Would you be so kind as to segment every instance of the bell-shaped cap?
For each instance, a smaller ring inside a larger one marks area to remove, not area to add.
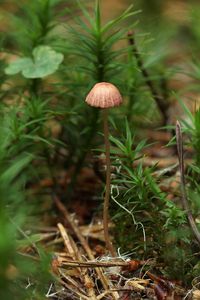
[[[113,84],[105,82],[96,83],[89,93],[86,98],[86,101],[90,106],[102,108],[108,108],[118,106],[122,103],[122,97],[118,89]]]

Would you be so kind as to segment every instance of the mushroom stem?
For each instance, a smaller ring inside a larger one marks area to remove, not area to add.
[[[107,249],[108,249],[112,256],[116,256],[115,251],[109,236],[108,222],[109,220],[109,206],[111,183],[111,172],[110,153],[110,147],[109,136],[108,117],[108,109],[103,109],[103,114],[104,134],[105,145],[106,161],[106,187],[104,200],[103,217],[104,236],[106,244]]]

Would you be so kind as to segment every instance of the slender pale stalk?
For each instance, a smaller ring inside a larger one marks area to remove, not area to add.
[[[104,235],[107,248],[112,256],[116,256],[115,251],[110,239],[109,234],[108,224],[109,218],[109,205],[111,185],[111,174],[110,151],[109,133],[108,120],[108,108],[118,106],[122,103],[122,98],[120,93],[118,89],[113,84],[106,82],[100,82],[96,83],[87,96],[86,101],[90,106],[98,108],[102,108],[103,119],[104,127],[105,149],[106,157],[106,187],[104,200],[103,217]]]
[[[110,198],[111,182],[111,172],[110,153],[110,147],[109,136],[108,117],[108,109],[103,109],[103,114],[104,134],[105,143],[106,163],[106,187],[104,199],[103,218],[104,236],[106,244],[107,249],[108,249],[112,256],[116,256],[114,248],[110,239],[109,232],[108,224],[109,222],[109,202]]]

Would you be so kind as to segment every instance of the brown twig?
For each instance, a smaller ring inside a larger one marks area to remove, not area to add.
[[[66,289],[72,291],[73,289],[74,295],[75,293],[78,297],[79,295],[79,299],[91,300],[89,298],[82,293],[77,290],[74,289],[74,285],[70,283],[70,284],[65,282],[65,281],[61,279],[59,280],[62,285],[65,286]],[[66,279],[65,276],[64,278]]]
[[[68,235],[67,231],[61,223],[58,223],[58,227],[63,238],[65,246],[70,255],[76,259],[78,259],[83,263],[84,263],[83,259],[76,245],[71,236]],[[84,280],[84,284],[87,289],[89,299],[93,300],[97,300],[95,293],[94,287],[94,283],[92,279],[87,272],[88,270],[84,268],[84,270],[77,266],[79,271],[81,275]]]
[[[129,31],[128,34],[128,39],[129,43],[132,48],[133,55],[135,56],[138,67],[142,74],[145,80],[145,82],[149,89],[161,113],[163,117],[163,125],[165,125],[167,124],[168,116],[167,112],[168,106],[168,104],[165,100],[158,92],[152,81],[148,72],[144,65],[143,61],[138,50],[136,42],[134,37],[134,33],[133,31]]]
[[[66,248],[68,253],[73,257],[75,254],[74,250],[71,244],[70,238],[66,230],[61,223],[58,223],[57,225],[59,230],[64,242]]]
[[[181,184],[182,204],[185,211],[187,215],[188,221],[192,231],[198,242],[200,245],[200,234],[195,223],[191,210],[190,211],[187,195],[185,185],[186,185],[185,180],[184,168],[183,149],[183,143],[181,127],[180,123],[177,120],[176,125],[176,133],[177,147],[179,163],[180,173]]]
[[[53,197],[55,205],[56,205],[59,210],[63,215],[65,219],[70,226],[77,237],[81,243],[81,244],[87,255],[90,260],[95,260],[95,258],[86,240],[83,236],[78,226],[70,216],[67,209],[56,195],[53,196]],[[109,290],[110,286],[112,286],[112,284],[110,283],[108,278],[106,277],[101,268],[95,268],[95,270],[101,282],[103,287],[105,290]],[[113,299],[119,299],[119,297],[118,293],[114,292],[112,294]]]
[[[131,267],[131,264],[129,260],[128,262],[122,261],[111,261],[113,262],[107,261],[85,261],[87,262],[75,261],[63,260],[62,264],[63,266],[78,267],[89,267],[87,268],[96,267],[101,267],[105,268],[114,267],[127,267],[127,268]],[[138,265],[143,265],[144,263],[143,261],[139,261]]]
[[[59,270],[60,275],[68,282],[69,282],[69,284],[73,286],[71,289],[73,292],[73,293],[77,293],[77,289],[78,291],[78,292],[82,294],[83,297],[83,295],[88,298],[85,292],[73,278],[70,278],[72,277],[67,275],[61,270]]]

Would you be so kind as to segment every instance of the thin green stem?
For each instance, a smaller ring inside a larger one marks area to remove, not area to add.
[[[186,190],[186,186],[184,170],[184,164],[183,151],[183,147],[182,132],[180,123],[177,120],[176,125],[176,133],[177,147],[179,163],[180,172],[181,186],[182,201],[183,207],[187,215],[188,221],[192,231],[196,239],[200,246],[200,233],[197,227],[190,208],[189,205]]]
[[[32,95],[33,96],[37,97],[39,96],[42,82],[41,79],[37,78],[33,79],[32,79],[30,87],[30,91]]]
[[[106,163],[106,187],[104,200],[103,217],[104,236],[106,244],[107,249],[109,250],[112,256],[116,256],[115,251],[109,236],[108,221],[109,223],[109,202],[110,198],[111,180],[111,171],[110,152],[109,132],[108,121],[108,109],[103,109],[103,114],[104,134],[105,143]]]
[[[163,118],[163,125],[166,125],[167,123],[168,117],[168,113],[169,103],[160,95],[150,77],[150,75],[146,68],[145,67],[141,56],[138,50],[134,35],[134,32],[129,32],[128,35],[128,39],[129,43],[132,48],[132,52],[136,60],[137,64],[137,65],[143,76],[145,80],[145,82],[148,87]]]

